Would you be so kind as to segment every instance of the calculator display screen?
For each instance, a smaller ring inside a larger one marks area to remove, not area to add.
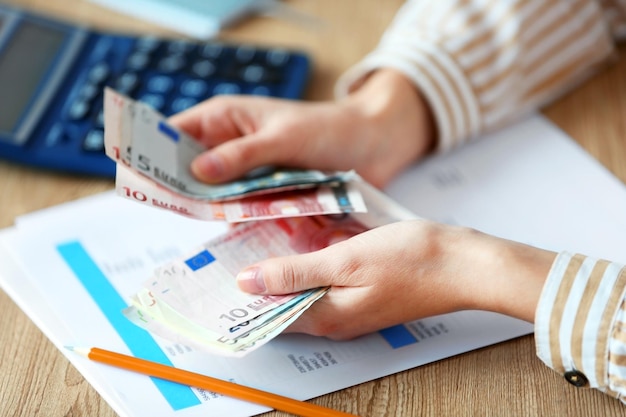
[[[0,51],[0,132],[11,132],[15,129],[47,71],[49,70],[67,35],[64,30],[27,21],[22,21]],[[0,28],[2,25],[2,20],[0,20]]]

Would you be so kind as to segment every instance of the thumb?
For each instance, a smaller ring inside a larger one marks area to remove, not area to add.
[[[271,145],[272,138],[257,133],[237,138],[223,143],[197,156],[191,163],[191,172],[200,180],[209,183],[218,183],[235,180],[242,177],[254,169],[283,162],[285,147]]]
[[[274,258],[257,263],[246,268],[239,273],[236,278],[239,288],[246,292],[258,294],[271,294],[275,295],[292,293],[329,285],[326,281],[329,274],[324,272],[321,266],[325,265],[317,259],[316,252],[305,254]]]

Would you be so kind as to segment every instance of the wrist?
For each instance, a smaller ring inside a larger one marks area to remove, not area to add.
[[[544,284],[557,253],[483,234],[479,232],[474,232],[476,241],[471,244],[476,249],[468,253],[474,266],[468,276],[469,280],[465,290],[466,301],[468,308],[495,312],[514,317],[530,322],[534,322],[534,316]]]
[[[378,130],[398,135],[410,135],[414,138],[416,156],[422,156],[434,148],[436,132],[434,119],[429,105],[416,87],[410,80],[397,70],[384,68],[370,74],[356,87],[352,90],[348,98],[353,105],[358,107],[365,116],[371,120],[372,124],[378,126]]]
[[[389,164],[401,168],[415,161],[434,150],[436,140],[435,123],[430,107],[415,86],[401,73],[392,69],[381,69],[370,74],[355,87],[348,96],[342,99],[338,104],[344,108],[345,120],[358,121],[358,126],[350,126],[357,131],[358,142],[365,147],[376,148],[379,154],[384,155]],[[398,169],[391,174],[385,172],[389,178],[397,173]]]

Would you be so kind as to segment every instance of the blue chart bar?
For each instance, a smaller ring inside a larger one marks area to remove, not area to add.
[[[401,324],[378,331],[388,343],[395,349],[415,343],[419,342],[409,331],[404,325]]]
[[[127,305],[89,255],[79,241],[73,241],[56,246],[57,250],[79,280],[91,296],[110,323],[115,329],[134,355],[141,358],[172,366],[168,358],[149,333],[133,324],[123,316],[122,311]],[[175,411],[197,405],[201,403],[190,387],[156,378],[151,378],[154,384]]]

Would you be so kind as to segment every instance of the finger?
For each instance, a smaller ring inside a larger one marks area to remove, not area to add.
[[[202,137],[203,129],[203,118],[206,111],[204,102],[186,110],[171,116],[168,119],[168,123],[182,130],[191,136],[198,139]]]
[[[241,271],[237,276],[237,283],[240,289],[247,292],[258,294],[287,294],[330,285],[329,279],[333,276],[328,267],[323,264],[319,252],[269,259],[251,266]]]
[[[240,137],[247,132],[239,127],[240,122],[245,128],[247,124],[245,118],[240,117],[235,120],[230,113],[231,110],[227,102],[222,101],[224,105],[218,106],[219,103],[216,98],[215,101],[207,101],[193,107],[169,118],[168,122],[172,125],[182,130],[209,148],[218,145],[223,142]]]
[[[218,146],[199,155],[192,161],[191,168],[192,172],[199,180],[210,183],[230,181],[242,177],[249,172],[254,169],[268,165],[279,165],[288,166],[292,150],[286,149],[289,147],[276,145],[276,141],[262,138],[260,134],[253,134],[248,136],[223,143]]]

